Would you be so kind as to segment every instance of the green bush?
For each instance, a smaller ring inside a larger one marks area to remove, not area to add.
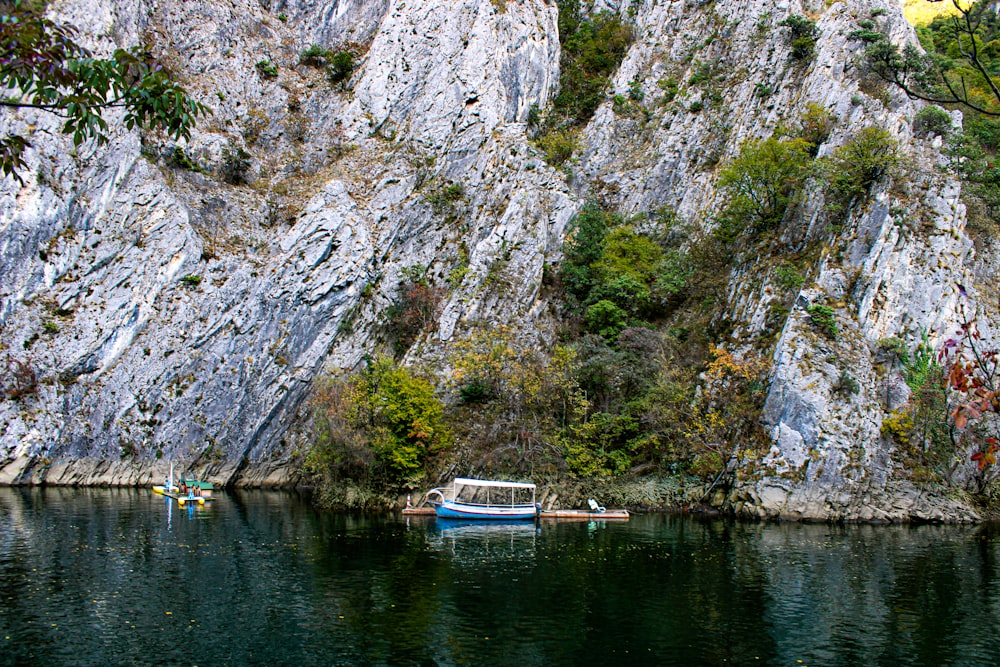
[[[193,287],[198,286],[202,282],[202,278],[198,275],[194,274],[189,274],[181,277],[181,282],[189,286]]]
[[[274,78],[278,76],[279,72],[278,68],[267,59],[262,59],[255,64],[255,67],[262,77],[267,78]]]
[[[361,482],[370,481],[385,489],[411,488],[423,477],[429,458],[451,446],[451,434],[444,421],[444,405],[434,396],[433,385],[407,368],[395,365],[389,358],[370,360],[366,369],[357,375],[337,380],[329,379],[318,381],[312,401],[315,428],[314,445],[307,457],[307,469],[321,476],[321,484],[329,484],[346,476]]]
[[[546,114],[544,126],[539,126],[541,114],[535,110],[529,113],[529,131],[537,134],[536,143],[550,164],[558,166],[568,161],[578,147],[576,129],[588,122],[605,98],[605,90],[611,76],[618,67],[632,40],[631,28],[618,17],[607,12],[602,12],[586,17],[581,9],[579,0],[557,0],[559,11],[559,32],[562,51],[560,66],[559,92],[553,100],[551,113]],[[637,82],[629,89],[634,103],[643,95]],[[622,96],[621,104],[628,103]],[[625,109],[620,103],[619,110]]]
[[[806,281],[806,278],[800,274],[796,266],[788,262],[784,262],[775,268],[776,283],[782,288],[788,290],[800,290]]]
[[[561,274],[565,288],[577,305],[585,303],[591,291],[598,282],[598,273],[593,267],[601,258],[604,252],[605,240],[611,228],[619,222],[614,215],[601,209],[593,203],[588,203],[573,219],[570,224],[569,239],[564,248],[564,260],[561,266]]]
[[[808,103],[804,112],[799,117],[797,130],[793,135],[806,141],[809,145],[808,151],[811,157],[815,157],[821,145],[826,142],[832,131],[837,118],[827,109],[816,103]]]
[[[663,256],[663,249],[655,242],[647,236],[638,233],[631,224],[622,224],[611,229],[605,238],[601,256],[593,265],[598,274],[610,279],[626,274],[639,282],[647,285],[654,279],[657,265]]]
[[[898,144],[888,131],[878,127],[866,127],[861,130],[849,141],[834,151],[827,169],[827,180],[834,197],[834,204],[845,204],[857,197],[867,194],[872,186],[884,178],[891,175],[902,162],[898,153]]]
[[[768,229],[780,222],[791,199],[807,176],[810,162],[809,145],[805,140],[773,137],[763,140],[749,140],[741,147],[739,155],[725,165],[720,172],[719,185],[731,198],[726,211],[737,227],[736,232],[747,226],[757,231]]]
[[[176,168],[194,172],[202,173],[203,169],[196,164],[181,146],[175,146],[168,157],[166,161],[169,166]]]
[[[579,147],[578,131],[571,128],[560,128],[545,132],[538,136],[535,143],[545,155],[546,162],[554,166],[559,166],[568,161]]]
[[[459,389],[460,400],[464,403],[484,403],[490,400],[492,393],[490,386],[478,378],[470,381]]]
[[[436,215],[443,215],[452,211],[457,204],[465,199],[465,192],[464,187],[461,183],[449,182],[433,190],[424,197],[424,201],[431,205],[432,209]]]
[[[620,332],[628,326],[628,313],[610,300],[603,299],[586,308],[585,322],[588,330],[608,340],[613,340],[617,338]]]
[[[802,15],[793,14],[777,24],[788,29],[788,39],[792,49],[792,58],[801,61],[812,59],[815,52],[815,46],[820,32],[814,21]]]
[[[951,117],[947,111],[938,106],[929,104],[923,107],[914,117],[912,126],[915,134],[920,135],[926,135],[931,134],[946,137],[950,134],[953,128]]]
[[[846,396],[855,395],[860,392],[860,385],[856,379],[847,372],[849,371],[843,370],[833,388],[836,393]]]
[[[592,116],[604,98],[604,90],[610,77],[618,67],[633,39],[631,28],[618,17],[606,12],[601,12],[576,23],[574,30],[568,34],[561,33],[562,52],[559,93],[553,101],[554,110],[574,126],[585,124]]]
[[[564,457],[571,473],[581,477],[600,477],[605,478],[623,474],[627,471],[631,460],[626,444],[637,432],[637,423],[632,415],[595,412],[584,422],[571,428],[571,434],[564,446]]]
[[[233,142],[231,140],[222,151],[222,161],[220,167],[220,175],[225,182],[235,185],[247,184],[247,177],[251,164],[251,154]]]
[[[689,254],[677,249],[668,249],[657,266],[653,289],[654,293],[662,297],[673,296],[681,293],[687,285],[688,281],[695,272],[696,268]]]
[[[657,84],[664,92],[664,96],[663,101],[667,103],[671,102],[675,98],[679,91],[679,85],[674,77],[666,77],[658,81]]]
[[[320,68],[324,67],[332,56],[334,55],[332,51],[318,44],[312,44],[300,53],[299,62],[305,65]]]
[[[335,85],[339,84],[343,88],[353,73],[355,67],[354,56],[352,52],[348,51],[341,51],[334,54],[330,58],[330,64],[327,70],[328,77],[331,83]]]
[[[627,313],[629,317],[635,318],[646,317],[651,306],[651,291],[647,284],[638,280],[631,275],[625,274],[619,274],[610,279],[600,283],[592,290],[588,298],[590,302],[610,301]]]
[[[839,333],[835,318],[833,309],[827,306],[817,304],[813,304],[806,309],[812,324],[818,328],[823,334],[832,340],[836,339]]]

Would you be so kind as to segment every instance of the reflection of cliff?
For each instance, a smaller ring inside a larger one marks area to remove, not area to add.
[[[179,662],[194,653],[211,662],[329,664],[427,664],[607,665],[623,659],[630,664],[832,664],[994,664],[995,643],[989,633],[970,633],[967,628],[1000,623],[1000,552],[995,528],[956,526],[839,526],[735,522],[639,514],[626,523],[547,522],[541,525],[440,527],[433,521],[316,512],[295,495],[255,491],[226,492],[194,519],[174,517],[168,526],[165,500],[145,490],[0,488],[0,508],[16,520],[0,522],[0,637],[12,637],[2,656],[9,662],[137,663],[154,653],[166,662]]]
[[[964,518],[971,515],[948,498],[914,491],[899,475],[882,435],[884,374],[872,352],[875,341],[895,335],[914,344],[925,331],[933,338],[954,323],[958,282],[975,285],[958,183],[937,170],[938,149],[931,141],[912,136],[909,121],[917,107],[894,91],[873,92],[854,65],[858,44],[846,38],[858,19],[881,9],[893,38],[913,37],[894,2],[793,3],[789,11],[816,14],[820,31],[815,60],[803,65],[791,59],[774,2],[735,0],[710,3],[597,2],[633,24],[636,36],[593,119],[582,130],[577,160],[560,170],[549,167],[527,136],[530,110],[549,105],[559,80],[558,8],[550,1],[425,0],[421,2],[171,2],[142,5],[112,0],[49,3],[53,12],[78,25],[98,52],[144,41],[214,114],[185,146],[120,130],[108,146],[71,148],[50,117],[5,111],[3,126],[32,132],[31,180],[22,188],[8,178],[0,184],[0,347],[37,371],[37,394],[0,403],[0,482],[147,483],[172,459],[190,464],[216,482],[271,483],[286,481],[303,444],[290,429],[313,379],[324,369],[353,368],[365,354],[391,347],[384,320],[407,268],[419,265],[446,296],[431,325],[406,353],[405,361],[434,363],[476,328],[511,327],[519,341],[543,349],[557,339],[559,312],[542,283],[557,261],[570,217],[591,197],[629,216],[669,209],[696,230],[710,228],[723,201],[716,187],[719,165],[748,139],[767,135],[814,103],[832,112],[837,124],[819,154],[828,154],[863,126],[882,126],[898,140],[914,166],[905,183],[883,183],[823,241],[791,310],[784,310],[768,266],[750,266],[733,274],[725,291],[732,348],[774,347],[775,375],[763,417],[773,447],[743,475],[731,499],[744,514],[824,518]],[[299,62],[299,54],[312,43],[354,50],[357,66],[344,87],[330,85],[324,70]],[[835,343],[816,335],[804,308],[819,302],[832,304],[842,339]],[[826,235],[821,198],[815,191],[801,207],[804,227]],[[856,394],[836,390],[846,368],[859,387]],[[258,62],[275,65],[277,77],[264,76]],[[177,166],[177,148],[194,169]]]
[[[954,645],[969,638],[965,624],[976,622],[970,606],[975,606],[985,580],[995,576],[998,554],[990,538],[991,531],[924,526],[917,528],[885,527],[834,527],[781,525],[761,530],[753,556],[767,563],[766,588],[770,601],[766,621],[783,623],[773,636],[780,651],[787,654],[803,646],[841,647],[837,658],[845,656],[861,665],[900,661],[904,652],[919,664],[939,664],[954,658],[941,645]],[[984,665],[991,648],[973,639],[971,651]],[[834,656],[832,647],[812,659],[819,663]]]

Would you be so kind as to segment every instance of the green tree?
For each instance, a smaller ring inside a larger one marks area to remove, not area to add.
[[[773,137],[763,140],[750,140],[742,146],[739,155],[724,166],[720,173],[719,184],[732,198],[728,207],[729,214],[741,217],[755,229],[760,230],[772,227],[780,221],[793,194],[801,185],[807,174],[810,161],[810,143],[803,140]]]
[[[814,21],[802,15],[793,14],[777,24],[788,29],[788,37],[794,59],[802,61],[809,60],[814,56],[816,43],[820,32]]]
[[[452,436],[443,421],[444,407],[436,397],[431,382],[415,375],[407,368],[395,365],[388,357],[370,361],[367,369],[359,376],[358,395],[359,420],[366,425],[372,449],[381,468],[382,477],[389,484],[404,484],[420,477],[430,456],[450,445]]]
[[[567,291],[579,304],[583,304],[597,281],[597,272],[593,267],[600,259],[604,253],[605,241],[609,231],[617,222],[614,215],[602,210],[596,204],[588,203],[574,218],[571,225],[570,238],[564,249],[565,259],[561,266],[562,278]]]
[[[872,186],[890,174],[902,163],[898,151],[898,143],[887,130],[876,127],[866,127],[858,131],[853,138],[835,150],[827,166],[828,181],[837,205],[848,204],[851,200],[868,192]]]
[[[307,467],[326,481],[346,478],[363,482],[372,481],[383,488],[395,488],[412,485],[421,477],[430,458],[451,445],[451,434],[444,421],[444,407],[434,394],[432,383],[387,358],[371,359],[365,370],[353,376],[317,382],[312,402],[315,427],[315,444],[307,459]]]
[[[8,90],[8,96],[0,100],[0,106],[11,108],[31,108],[53,113],[64,119],[61,132],[73,135],[74,146],[94,137],[101,145],[107,142],[108,124],[102,114],[109,109],[120,108],[124,110],[123,124],[129,129],[137,127],[163,129],[174,139],[189,138],[198,117],[209,114],[209,107],[192,99],[143,48],[118,49],[107,59],[96,58],[75,41],[79,31],[71,25],[57,23],[18,1],[0,13],[0,86]],[[22,182],[19,172],[27,167],[23,157],[24,151],[31,145],[27,138],[16,133],[0,138],[0,171]]]
[[[1000,116],[1000,86],[997,82],[997,72],[993,63],[996,47],[994,40],[998,26],[995,2],[950,0],[956,12],[953,16],[940,17],[932,23],[929,54],[910,43],[901,47],[891,42],[885,33],[866,25],[849,36],[865,43],[865,59],[870,70],[877,76],[903,90],[909,97],[939,104],[956,104],[986,115]]]

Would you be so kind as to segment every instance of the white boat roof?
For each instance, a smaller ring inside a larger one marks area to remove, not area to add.
[[[455,478],[454,483],[455,486],[472,486],[502,488],[513,488],[536,489],[535,483],[514,482],[487,480],[481,480],[469,478]]]

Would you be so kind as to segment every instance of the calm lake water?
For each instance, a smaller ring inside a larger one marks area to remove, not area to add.
[[[995,528],[923,526],[914,528],[740,523],[659,515],[636,516],[629,523],[593,522],[478,526],[437,520],[319,513],[294,494],[231,491],[206,509],[183,510],[144,490],[0,489],[0,665],[752,665],[997,665],[1000,659],[1000,533]]]

